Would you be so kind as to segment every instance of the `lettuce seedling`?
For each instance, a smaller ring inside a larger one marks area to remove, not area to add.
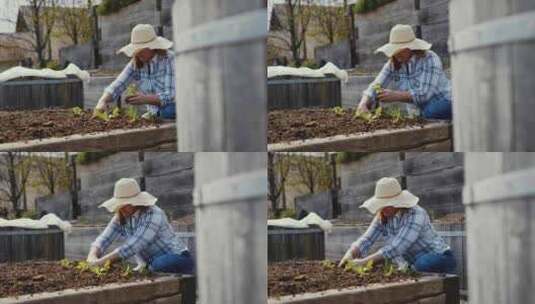
[[[341,116],[345,113],[345,110],[341,107],[335,107],[331,109],[333,110],[332,111],[336,114],[334,115]]]
[[[89,270],[90,269],[90,265],[85,261],[79,261],[77,265],[74,267],[81,273],[82,273]]]
[[[94,115],[94,117],[98,119],[106,122],[109,121],[109,117],[107,113],[104,111],[95,110]]]
[[[66,258],[61,260],[59,261],[61,262],[59,262],[61,266],[65,269],[69,269],[73,267],[73,263]]]
[[[325,268],[329,269],[333,269],[337,266],[336,265],[333,261],[327,260],[325,260],[321,262],[321,265]]]
[[[138,120],[139,119],[139,115],[137,109],[133,106],[129,106],[126,110],[126,115],[130,121],[130,122],[134,122]]]
[[[82,115],[84,111],[79,107],[75,107],[71,109],[72,112],[75,117],[78,117]]]
[[[121,109],[117,107],[113,107],[115,108],[113,109],[111,115],[110,113],[109,118],[113,119],[115,118],[119,118],[121,115]]]

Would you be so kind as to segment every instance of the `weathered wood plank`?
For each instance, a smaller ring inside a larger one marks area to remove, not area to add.
[[[64,258],[64,236],[63,231],[56,227],[52,227],[47,229],[29,229],[6,227],[0,229],[0,243],[2,249],[0,255],[0,263],[11,262],[21,262],[31,260],[60,260]]]
[[[148,150],[163,144],[176,143],[176,126],[172,123],[167,123],[156,127],[150,127],[126,130],[114,130],[107,132],[79,135],[73,135],[60,138],[51,138],[40,140],[34,140],[22,142],[0,144],[0,151],[24,151],[28,152],[33,151],[62,152],[69,151],[73,152],[82,151],[131,151]]]
[[[421,127],[412,127],[394,130],[379,130],[371,133],[347,135],[340,135],[326,138],[310,139],[302,141],[296,141],[285,143],[270,144],[267,150],[273,152],[296,151],[326,152],[333,151],[375,152],[386,151],[401,151],[426,146],[432,143],[446,142],[451,141],[451,125],[446,123],[434,123]],[[443,148],[443,145],[438,146]]]
[[[84,104],[83,99],[83,81],[77,78],[70,78],[66,79],[54,79],[32,80],[17,80],[0,83],[0,109],[15,109],[19,110],[40,109],[54,107],[70,108],[75,107],[79,107],[83,108]]]

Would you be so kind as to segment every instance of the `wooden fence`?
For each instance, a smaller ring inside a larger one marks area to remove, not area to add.
[[[21,262],[31,260],[60,260],[64,258],[64,235],[62,230],[56,227],[45,229],[26,229],[20,228],[6,227],[0,229],[0,263],[11,262]]]
[[[299,229],[269,228],[268,233],[268,262],[278,262],[296,259],[307,260],[321,260],[325,259],[325,248],[324,231],[318,228]]]
[[[15,109],[19,110],[40,109],[54,107],[68,108],[77,107],[83,108],[84,102],[83,81],[77,78],[70,78],[66,79],[50,79],[28,80],[17,80],[0,83],[0,109]]]
[[[329,108],[341,106],[341,81],[337,78],[333,76],[322,78],[311,78],[297,77],[272,79],[268,80],[268,110],[289,109],[296,109],[306,107],[314,107]]]

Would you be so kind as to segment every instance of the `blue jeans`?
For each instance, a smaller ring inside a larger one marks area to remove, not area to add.
[[[442,97],[435,97],[425,104],[422,110],[422,116],[427,119],[431,119],[450,120],[452,119],[452,108],[451,101]]]
[[[186,274],[192,274],[194,271],[194,261],[189,252],[190,251],[183,251],[180,255],[176,254],[165,254],[153,259],[149,266],[149,270],[153,272],[175,273]]]
[[[441,254],[431,253],[425,254],[417,258],[414,264],[415,270],[419,272],[444,273],[454,273],[456,266],[456,261],[450,249]]]
[[[175,119],[176,117],[176,104],[174,103],[169,103],[159,108],[158,116],[164,119]]]

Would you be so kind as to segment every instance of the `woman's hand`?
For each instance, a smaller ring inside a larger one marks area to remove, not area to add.
[[[360,253],[358,247],[352,244],[343,257],[338,266],[338,267],[342,267],[350,260],[360,256]]]
[[[158,95],[153,95],[138,94],[131,96],[126,99],[126,103],[132,105],[141,105],[148,104],[158,106],[162,105],[161,104]]]
[[[103,94],[97,103],[97,104],[94,110],[95,112],[99,111],[100,112],[104,112],[108,110],[108,104],[112,102],[112,97],[111,95],[107,93],[103,93]]]
[[[405,102],[410,102],[412,98],[409,92],[400,91],[396,91],[385,89],[384,89],[377,95],[377,99],[382,102],[394,102],[398,101]]]
[[[369,98],[367,95],[363,95],[360,102],[359,103],[358,108],[357,106],[357,111],[360,112],[369,112]]]
[[[94,247],[91,247],[86,260],[89,264],[93,263],[98,260],[99,254],[99,250],[98,248],[93,246]]]

